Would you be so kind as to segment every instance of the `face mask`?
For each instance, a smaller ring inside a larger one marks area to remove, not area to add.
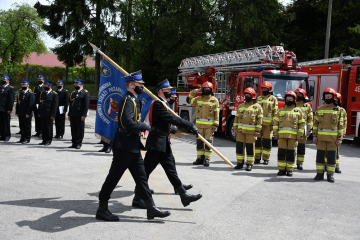
[[[38,81],[38,84],[41,85],[42,85],[43,82],[42,81]]]
[[[6,81],[4,80],[1,81],[2,84],[6,84]]]
[[[168,103],[170,104],[168,105],[172,105],[175,101],[174,99],[170,99]]]
[[[325,103],[328,104],[329,104],[333,103],[333,99],[325,99]]]
[[[265,96],[269,94],[269,91],[262,91],[262,95]]]
[[[288,106],[290,106],[294,104],[296,102],[292,101],[287,101],[286,104]]]
[[[45,92],[46,91],[49,91],[51,89],[48,87],[44,87]]]
[[[172,93],[170,92],[164,92],[164,95],[166,99],[171,97]]]
[[[135,86],[135,89],[134,90],[137,95],[141,94],[142,92],[143,94],[143,87]]]
[[[22,87],[21,86],[22,90],[27,90],[27,87]]]
[[[252,101],[252,97],[246,96],[245,97],[245,101],[247,102],[251,102]]]
[[[303,101],[303,97],[297,97],[296,101],[301,102],[299,101]]]
[[[57,87],[59,90],[62,89],[62,86],[57,86]]]
[[[75,86],[75,89],[78,90],[81,88],[79,86]]]
[[[211,91],[207,90],[203,92],[203,95],[207,96],[211,94]]]

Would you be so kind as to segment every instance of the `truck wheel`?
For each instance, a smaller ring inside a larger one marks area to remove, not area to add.
[[[228,129],[229,136],[231,141],[236,142],[236,135],[235,135],[233,126],[234,122],[234,118],[229,121],[230,126],[229,124]]]
[[[187,112],[181,112],[180,117],[185,120],[189,121],[190,117],[189,118],[189,113]],[[188,132],[190,130],[183,128],[180,129],[184,132]]]

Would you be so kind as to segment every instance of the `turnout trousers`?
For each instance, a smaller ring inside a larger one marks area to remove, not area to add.
[[[111,194],[117,185],[124,173],[126,169],[129,169],[139,191],[141,198],[145,200],[151,198],[151,193],[149,188],[143,160],[140,152],[138,153],[133,153],[113,148],[113,160],[108,174],[102,186],[99,196],[99,201],[107,201],[111,198]]]
[[[270,126],[262,126],[262,130],[260,131],[260,135],[258,136],[256,141],[255,144],[255,159],[260,160],[261,160],[261,157],[264,160],[269,160],[271,152],[272,144],[272,131],[270,131]]]
[[[302,164],[304,162],[305,158],[305,153],[307,138],[305,134],[304,135],[302,140],[298,142],[297,151],[297,164]]]
[[[284,138],[280,138],[278,142],[278,161],[277,165],[279,170],[293,171],[295,164],[295,152],[297,139]]]
[[[244,134],[239,132],[237,133],[236,142],[236,154],[237,162],[239,163],[243,163],[245,159],[245,147],[246,149],[246,164],[253,165],[254,163],[254,159],[255,145],[256,137],[252,134]]]
[[[336,158],[337,146],[335,141],[319,141],[317,142],[317,146],[316,165],[317,173],[323,173],[325,169],[325,166],[327,166],[327,173],[330,174],[334,174],[336,165]],[[325,161],[326,156],[327,158],[327,164]]]
[[[199,139],[201,138],[197,138],[197,147],[196,145],[197,151],[197,158],[200,159],[203,154],[206,157],[203,159],[211,161],[210,160],[212,151],[204,142]],[[203,136],[210,144],[213,144],[213,134],[211,128],[198,128],[199,132],[199,134]]]

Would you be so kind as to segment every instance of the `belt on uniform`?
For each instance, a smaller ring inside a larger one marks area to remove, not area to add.
[[[131,134],[138,135],[141,133],[138,131],[129,131],[125,129],[119,128],[119,132],[122,133]]]
[[[170,135],[170,133],[168,133],[159,129],[153,127],[152,126],[151,131],[154,131],[164,136],[169,137]]]

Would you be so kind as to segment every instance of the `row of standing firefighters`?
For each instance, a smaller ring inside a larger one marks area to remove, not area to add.
[[[339,156],[338,151],[346,131],[346,111],[341,106],[341,95],[331,88],[326,88],[323,94],[324,104],[318,108],[314,116],[311,105],[306,102],[306,90],[299,88],[295,91],[288,91],[285,95],[285,106],[279,110],[277,98],[272,93],[272,86],[270,82],[264,81],[261,86],[263,95],[256,98],[256,91],[252,88],[245,89],[245,102],[239,105],[235,116],[233,128],[236,135],[236,154],[237,164],[234,169],[240,169],[244,168],[246,149],[246,170],[251,171],[254,164],[259,164],[262,158],[264,165],[268,165],[272,146],[272,134],[278,141],[278,167],[279,171],[277,175],[281,176],[286,175],[292,177],[295,166],[295,159],[297,155],[296,165],[298,170],[303,170],[303,163],[305,159],[305,152],[307,137],[313,132],[313,140],[317,147],[316,165],[317,174],[314,180],[324,180],[324,172],[327,171],[327,178],[328,182],[334,182],[334,172],[341,173],[339,166]],[[212,144],[214,132],[219,125],[219,102],[213,95],[213,85],[209,82],[202,84],[202,88],[191,91],[186,101],[196,107],[196,124],[200,134]],[[212,151],[198,138],[197,143],[197,160],[192,164],[209,166]],[[201,96],[195,97],[201,91]]]

